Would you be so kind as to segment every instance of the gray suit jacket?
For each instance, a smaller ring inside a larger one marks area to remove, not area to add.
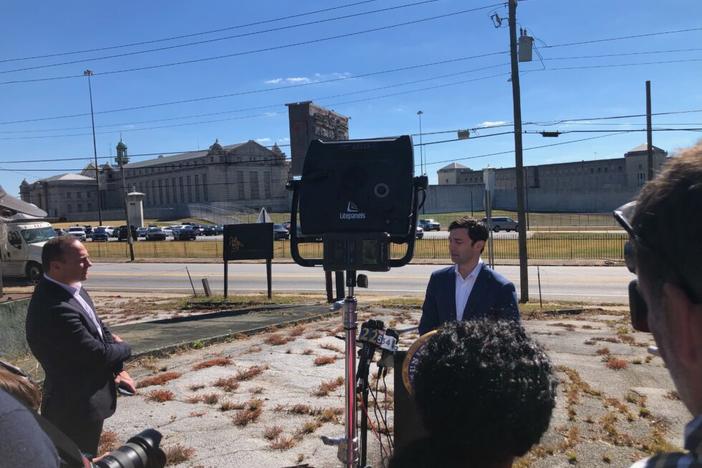
[[[498,273],[483,264],[474,285],[464,310],[463,320],[471,320],[481,318],[516,320],[520,319],[515,288],[511,282]],[[438,327],[443,323],[456,320],[455,281],[455,274],[454,265],[432,273],[425,295],[419,327],[419,333],[423,334]]]

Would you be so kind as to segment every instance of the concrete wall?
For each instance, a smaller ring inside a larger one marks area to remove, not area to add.
[[[527,210],[533,212],[580,212],[584,213],[609,212],[634,198],[638,192],[637,190],[631,191],[576,191],[570,192],[529,189],[526,202]],[[492,208],[497,209],[516,211],[516,190],[495,190]]]
[[[471,209],[479,211],[483,210],[483,185],[430,185],[427,190],[427,198],[424,206],[424,210],[419,212],[430,213],[454,212],[461,211],[470,212]]]
[[[22,300],[10,301],[0,303],[0,330],[0,355],[7,359],[11,360],[24,355],[30,352],[25,336],[25,324],[29,299],[20,299]]]

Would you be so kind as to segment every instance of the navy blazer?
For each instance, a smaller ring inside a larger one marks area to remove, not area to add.
[[[103,331],[102,338],[94,323],[82,306],[67,290],[43,277],[36,287],[29,305],[26,323],[26,337],[31,350],[41,365],[45,373],[42,414],[52,421],[70,421],[79,418],[92,421],[102,420],[114,414],[116,404],[115,375],[121,371],[123,362],[131,355],[131,347],[126,343],[116,343],[107,327],[98,319]],[[80,292],[82,298],[95,310],[92,300],[83,287]]]
[[[511,282],[501,275],[483,264],[479,272],[464,311],[463,320],[486,318],[510,320],[520,320],[515,287]],[[430,278],[422,308],[422,314],[419,325],[419,333],[423,334],[438,327],[443,323],[456,320],[455,281],[455,266],[451,266],[433,272]]]

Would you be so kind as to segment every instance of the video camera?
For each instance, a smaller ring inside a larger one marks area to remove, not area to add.
[[[413,177],[414,171],[412,140],[407,135],[398,137],[362,140],[333,141],[325,142],[317,140],[310,144],[305,160],[301,179],[291,181],[287,187],[293,191],[291,214],[291,254],[296,263],[307,267],[322,265],[326,271],[384,271],[407,264],[413,255],[418,209],[425,199],[419,200],[419,193],[424,194],[427,184],[427,176]],[[299,245],[319,237],[323,240],[323,259],[307,259],[300,256]],[[408,244],[407,252],[401,259],[391,259],[389,249],[390,243]],[[298,208],[301,217],[298,225]]]

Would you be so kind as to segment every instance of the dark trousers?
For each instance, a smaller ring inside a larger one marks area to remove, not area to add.
[[[91,458],[98,455],[98,447],[103,427],[104,420],[92,421],[80,420],[76,418],[54,417],[57,415],[52,415],[50,411],[43,411],[41,415],[53,424],[74,442],[84,454]]]

